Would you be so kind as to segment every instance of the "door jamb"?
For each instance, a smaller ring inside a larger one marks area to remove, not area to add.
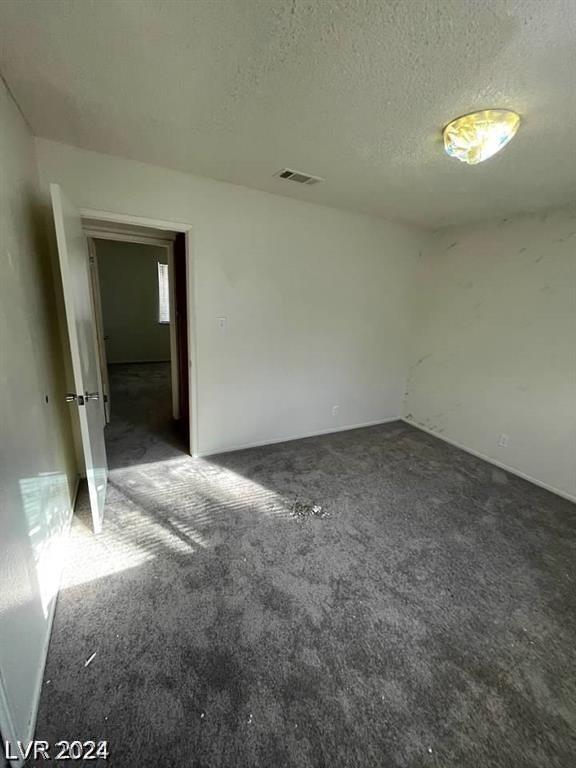
[[[180,353],[177,336],[176,313],[176,297],[174,263],[174,244],[171,243],[167,250],[169,293],[170,321],[169,325],[170,343],[170,357],[171,373],[172,395],[172,415],[174,420],[180,419],[180,383],[178,374],[180,362]]]
[[[196,303],[194,262],[192,244],[192,225],[188,223],[176,222],[93,209],[81,208],[80,212],[82,219],[91,219],[118,224],[140,226],[185,234],[187,284],[186,289],[188,321],[188,367],[189,389],[189,416],[190,452],[193,457],[198,456],[199,446],[197,351],[196,322],[195,307]]]
[[[93,237],[89,234],[87,238],[90,261],[89,267],[97,341],[98,343],[99,365],[101,372],[101,377],[102,391],[104,402],[104,410],[105,424],[110,422],[110,399],[109,380],[107,366],[104,331],[101,300],[101,295],[96,248]]]

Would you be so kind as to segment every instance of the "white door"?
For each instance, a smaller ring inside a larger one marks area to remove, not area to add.
[[[107,465],[104,438],[104,426],[105,420],[90,278],[89,259],[87,240],[83,230],[80,214],[65,196],[57,184],[51,184],[50,187],[64,297],[67,324],[70,344],[75,387],[76,391],[66,397],[78,410],[82,444],[84,454],[94,532],[100,533],[102,526],[107,479]]]

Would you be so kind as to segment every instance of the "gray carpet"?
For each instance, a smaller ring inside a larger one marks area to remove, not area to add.
[[[149,380],[134,368],[112,372],[115,422],[109,432],[111,471],[105,533],[96,541],[89,533],[84,511],[76,516],[61,596],[58,603],[36,734],[45,739],[108,739],[111,766],[190,766],[196,768],[349,768],[353,766],[461,768],[574,768],[576,748],[576,506],[495,468],[401,422],[197,460],[182,455],[170,428],[166,369],[156,368]],[[325,516],[291,516],[295,500],[321,503]]]

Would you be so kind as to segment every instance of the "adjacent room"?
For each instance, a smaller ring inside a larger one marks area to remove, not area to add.
[[[179,383],[178,330],[175,322],[174,235],[167,232],[164,238],[144,238],[142,234],[132,235],[133,240],[114,241],[114,233],[105,233],[89,224],[85,228],[91,239],[91,282],[106,423],[104,434],[109,469],[160,459],[167,453],[188,452],[188,425],[182,425],[179,410]],[[123,237],[129,237],[124,230]]]
[[[576,5],[570,0],[119,0],[0,0],[0,761],[12,768],[84,760],[116,767],[272,768],[573,768],[576,738]]]

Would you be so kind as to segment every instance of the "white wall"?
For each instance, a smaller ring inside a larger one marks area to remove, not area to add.
[[[164,247],[106,240],[95,240],[96,248],[107,359],[108,363],[127,362],[170,361],[170,325],[158,323],[158,262],[167,264],[167,251]]]
[[[568,210],[534,216],[523,216],[491,224],[447,231],[435,238],[425,256],[417,298],[417,327],[404,411],[407,419],[568,495],[576,498],[576,211]],[[508,448],[497,446],[500,433],[509,435]]]
[[[0,727],[5,738],[29,739],[49,636],[49,628],[59,576],[58,546],[71,514],[71,497],[75,476],[75,465],[61,372],[63,364],[55,316],[51,267],[45,240],[36,167],[34,143],[21,116],[0,79],[0,163],[1,171],[0,216],[0,663],[0,683],[8,704],[9,715],[0,711]]]
[[[59,182],[77,206],[192,224],[195,273],[200,452],[207,453],[399,417],[407,370],[410,302],[422,236],[414,231],[377,219],[310,204],[39,139],[37,145],[42,183]],[[220,329],[217,317],[227,317],[227,328]],[[340,405],[338,416],[332,416],[332,405]]]

